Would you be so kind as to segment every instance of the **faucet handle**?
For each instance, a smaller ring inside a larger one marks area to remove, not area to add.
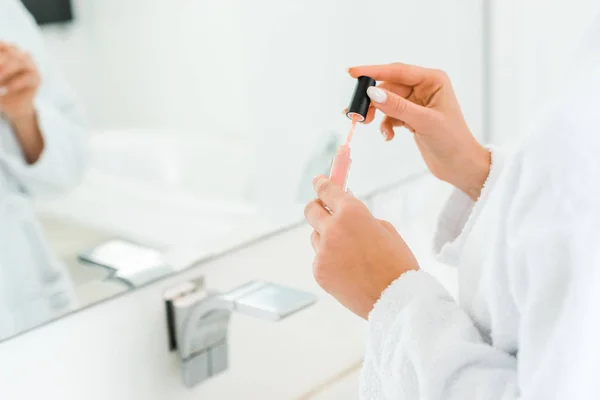
[[[228,368],[229,363],[227,338],[225,337],[218,342],[214,342],[208,347],[203,348],[200,352],[195,353],[180,361],[182,378],[183,382],[186,387],[192,387],[224,371]],[[230,313],[227,311],[220,311],[220,313]]]
[[[271,321],[278,321],[311,305],[316,302],[316,296],[313,294],[293,289],[276,284],[262,281],[251,281],[223,295],[223,298],[233,306],[233,310],[249,316]]]
[[[265,320],[278,321],[315,303],[317,299],[315,295],[264,281],[251,281],[225,294],[221,294],[205,290],[202,279],[196,283],[186,282],[165,292],[170,351],[177,350],[180,358],[184,385],[191,387],[227,369],[228,363],[228,345],[227,340],[230,315],[234,311]]]

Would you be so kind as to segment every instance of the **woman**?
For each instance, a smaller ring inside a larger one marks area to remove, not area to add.
[[[319,284],[348,308],[369,321],[368,341],[361,381],[362,399],[463,399],[588,399],[600,397],[600,319],[598,315],[600,268],[600,17],[586,40],[580,62],[567,81],[561,82],[562,92],[551,113],[513,155],[483,148],[472,136],[464,120],[447,75],[439,71],[399,64],[350,68],[351,76],[369,75],[383,83],[368,91],[375,108],[386,115],[381,127],[386,138],[391,139],[397,126],[409,128],[432,174],[456,187],[440,218],[435,245],[444,261],[459,267],[459,300],[458,305],[436,280],[422,270],[412,253],[390,224],[376,220],[362,203],[323,177],[316,177],[314,184],[319,199],[308,204],[304,213],[315,230],[312,240],[316,253],[314,275]]]
[[[80,179],[84,162],[85,132],[73,98],[44,53],[41,36],[33,20],[20,3],[14,0],[0,0],[0,267],[0,339],[45,321],[73,307],[74,297],[67,272],[54,256],[45,241],[42,231],[31,204],[32,197],[59,194],[73,187]]]

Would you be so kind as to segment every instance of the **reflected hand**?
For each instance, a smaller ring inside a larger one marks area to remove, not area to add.
[[[339,302],[359,316],[366,318],[383,291],[397,278],[403,273],[409,270],[417,270],[419,266],[412,252],[390,223],[376,219],[362,202],[323,176],[319,176],[312,182],[319,199],[311,201],[305,208],[306,219],[315,230],[312,236],[312,244],[316,254],[313,266],[313,273],[318,284],[326,291],[335,297]]]
[[[350,75],[355,78],[364,75],[369,76],[380,82],[378,86],[369,89],[368,94],[372,101],[371,106],[385,114],[380,128],[387,141],[394,137],[394,128],[405,127],[411,131],[418,147],[429,169],[434,176],[451,184],[463,191],[473,199],[477,199],[489,172],[490,160],[489,152],[475,140],[469,129],[464,118],[449,78],[443,71],[436,70],[398,63],[388,65],[362,66],[349,69]],[[372,122],[374,113],[370,112],[366,122]]]
[[[15,123],[24,119],[30,119],[35,115],[34,98],[40,84],[40,77],[38,69],[30,55],[13,45],[8,44],[4,42],[0,42],[0,111],[11,123]]]

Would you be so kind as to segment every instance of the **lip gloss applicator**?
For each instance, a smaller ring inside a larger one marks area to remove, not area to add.
[[[351,162],[350,153],[350,145],[356,126],[357,122],[363,122],[366,118],[370,103],[370,99],[367,95],[367,89],[372,86],[376,86],[376,81],[370,77],[364,76],[360,76],[357,81],[356,87],[349,107],[346,116],[352,120],[352,124],[344,144],[339,147],[333,161],[330,173],[330,179],[345,190]]]

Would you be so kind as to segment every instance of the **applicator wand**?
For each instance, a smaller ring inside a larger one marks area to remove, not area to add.
[[[346,115],[352,122],[351,128],[347,136],[345,143],[338,148],[336,155],[333,161],[330,173],[330,179],[345,190],[351,162],[350,153],[350,145],[356,126],[357,122],[363,122],[366,118],[370,104],[370,99],[367,95],[367,89],[372,86],[376,86],[376,81],[370,77],[364,76],[360,76],[357,81],[356,88]]]

